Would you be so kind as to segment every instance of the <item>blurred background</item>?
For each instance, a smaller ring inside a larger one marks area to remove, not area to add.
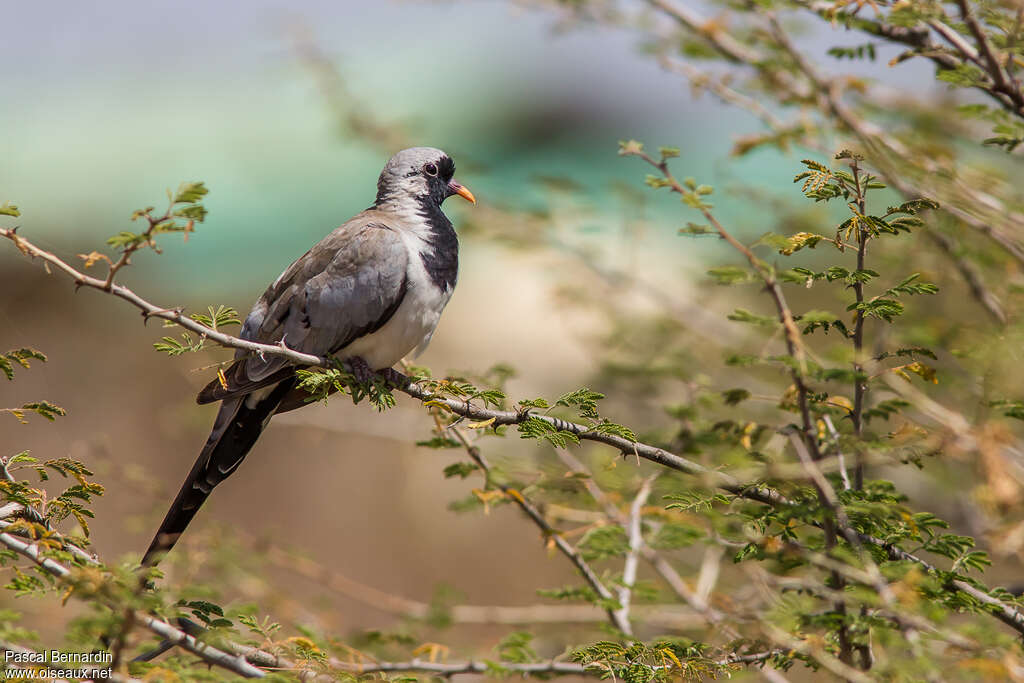
[[[406,144],[439,146],[455,157],[458,179],[477,194],[476,208],[452,201],[445,207],[463,238],[459,287],[421,364],[437,373],[482,373],[499,361],[517,369],[508,389],[513,397],[551,396],[587,383],[602,392],[616,385],[615,354],[684,364],[687,381],[698,383],[722,354],[698,345],[740,335],[723,317],[722,293],[697,282],[726,253],[713,241],[675,237],[689,217],[667,196],[649,202],[639,162],[616,157],[616,141],[630,137],[683,148],[686,173],[720,188],[717,215],[745,239],[832,214],[821,208],[797,215],[791,206],[801,199],[789,181],[801,157],[764,149],[737,160],[729,155],[737,136],[754,125],[752,116],[691,92],[651,59],[631,31],[562,25],[554,13],[503,2],[280,2],[212,3],[184,0],[176,3],[8,4],[0,53],[5,88],[0,110],[0,198],[19,205],[22,235],[67,259],[102,247],[107,236],[130,227],[131,210],[164,203],[164,190],[194,179],[207,183],[209,217],[186,242],[176,235],[162,241],[163,255],[140,252],[120,280],[160,306],[227,304],[244,313],[281,270],[329,231],[373,201],[377,175],[390,154]],[[399,609],[357,586],[421,603],[533,605],[537,587],[572,583],[574,574],[510,505],[482,514],[459,514],[448,507],[480,483],[442,478],[440,471],[460,454],[415,448],[414,441],[429,438],[432,421],[418,404],[400,396],[398,409],[381,414],[339,399],[276,419],[239,471],[215,492],[166,565],[172,581],[185,582],[208,565],[256,562],[272,545],[297,551],[355,583],[346,593],[273,567],[268,581],[248,577],[221,587],[224,601],[257,602],[277,618],[340,634],[395,627]],[[108,493],[95,505],[94,548],[101,556],[136,561],[206,437],[215,409],[192,400],[224,351],[168,359],[151,348],[164,332],[155,320],[145,327],[133,308],[48,274],[8,246],[0,250],[0,347],[36,346],[50,359],[0,387],[0,406],[47,397],[69,412],[54,424],[0,418],[0,451],[76,457],[94,466]],[[946,98],[922,64],[886,69],[881,63],[857,67],[893,90],[913,84],[921,98]],[[664,346],[665,326],[629,336],[621,328],[664,307],[695,335]],[[43,602],[13,601],[32,626],[57,632],[75,604],[54,615]],[[644,429],[654,430],[670,420],[627,392],[616,416],[645,415]],[[513,437],[488,447],[529,473],[535,447],[521,448]],[[490,648],[507,626],[458,630],[470,650]],[[542,648],[551,655],[578,638],[571,629],[553,627]],[[802,37],[812,52],[827,45],[812,26]],[[580,291],[612,292],[599,307],[581,300]],[[275,576],[299,586],[285,595],[273,588]],[[930,276],[942,278],[943,264],[935,261]]]

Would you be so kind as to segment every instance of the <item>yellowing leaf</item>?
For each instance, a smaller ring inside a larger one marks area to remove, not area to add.
[[[285,642],[288,643],[293,644],[299,647],[313,651],[319,652],[320,650],[314,642],[308,638],[300,636],[289,637]]]
[[[466,424],[465,426],[470,429],[485,429],[494,423],[496,419],[494,416],[486,420],[478,422],[471,422]]]
[[[88,268],[95,264],[98,260],[103,260],[112,265],[111,259],[106,255],[94,250],[88,254],[78,254],[78,257],[85,261],[84,268]]]
[[[779,253],[785,255],[791,255],[805,247],[814,248],[824,237],[815,233],[799,232],[787,238],[785,246],[779,249]]]
[[[797,400],[799,393],[795,384],[788,387],[780,398],[778,405],[779,408],[786,410],[795,410],[798,406]]]
[[[918,375],[923,379],[934,384],[938,384],[937,374],[936,369],[921,362],[915,362],[906,366],[906,369]]]
[[[416,656],[427,653],[431,663],[435,663],[440,653],[442,661],[446,660],[451,649],[440,643],[427,642],[419,646],[412,651],[412,655]]]
[[[682,669],[683,665],[671,649],[667,648],[662,648],[658,651],[661,653],[664,663],[665,658],[671,659],[678,668]]]
[[[505,490],[505,494],[509,497],[513,498],[521,504],[525,504],[525,500],[521,493],[517,489],[509,488]]]
[[[744,427],[740,441],[744,448],[748,451],[752,449],[752,435],[758,425],[754,422],[748,422]]]
[[[490,507],[490,503],[496,498],[501,498],[505,495],[501,490],[485,491],[478,489],[472,489],[473,495],[477,497],[484,505],[484,513],[489,515]]]
[[[910,383],[911,378],[908,372],[916,374],[926,381],[934,384],[938,384],[937,373],[936,369],[921,362],[915,362],[908,364],[891,368],[890,371],[898,375]]]
[[[853,403],[846,397],[841,395],[828,396],[826,404],[842,408],[849,413],[852,413],[854,409]]]

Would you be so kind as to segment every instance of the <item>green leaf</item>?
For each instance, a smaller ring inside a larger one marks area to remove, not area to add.
[[[673,494],[666,496],[667,499],[676,501],[666,506],[666,510],[678,510],[690,512],[710,511],[715,503],[728,504],[730,501],[729,497],[724,494],[718,493],[711,494],[698,492],[683,492],[685,493]]]
[[[599,415],[597,411],[597,402],[605,398],[604,394],[592,391],[587,388],[582,388],[575,391],[565,394],[556,400],[555,406],[577,407],[581,416],[593,419],[598,419]]]
[[[768,316],[761,316],[742,309],[737,309],[727,316],[729,320],[739,322],[762,326],[774,326],[779,324],[776,318]]]
[[[203,182],[187,182],[180,185],[172,200],[174,204],[185,203],[193,203],[202,199],[209,192]]]
[[[539,439],[546,440],[557,448],[563,448],[571,444],[579,444],[579,437],[572,432],[559,430],[550,423],[531,415],[517,426],[521,438],[528,439]]]
[[[869,42],[869,43],[851,47],[832,47],[826,53],[838,59],[861,59],[866,58],[873,62],[876,57],[876,52],[874,44]]]
[[[882,296],[897,296],[901,294],[909,295],[936,294],[938,291],[938,287],[931,283],[920,283],[915,281],[920,277],[920,273],[914,273],[906,278],[895,286],[887,290]]]
[[[672,550],[690,547],[706,536],[705,532],[695,526],[674,522],[665,522],[650,541],[650,546],[659,550]]]
[[[14,374],[14,365],[16,364],[26,369],[31,367],[30,361],[37,360],[44,362],[48,361],[46,355],[39,351],[32,348],[25,347],[8,351],[0,355],[0,371],[5,375],[8,380],[13,380]]]
[[[417,441],[415,445],[419,447],[424,447],[434,449],[446,449],[461,448],[462,444],[458,441],[447,436],[436,436],[437,435],[428,440]]]
[[[855,302],[850,304],[846,310],[850,311],[855,310],[860,312],[867,317],[875,317],[891,323],[895,317],[903,314],[904,310],[904,306],[899,302],[894,299],[882,298],[876,299],[859,303]]]
[[[518,403],[521,407],[526,408],[548,409],[550,405],[545,399],[541,398],[535,399],[527,399],[519,401]]]
[[[50,421],[54,421],[57,417],[67,415],[64,409],[48,401],[44,400],[43,401],[28,403],[24,404],[20,409],[29,412],[34,412]]]
[[[503,662],[518,663],[525,663],[539,661],[538,653],[530,646],[533,638],[531,633],[519,631],[508,634],[495,646],[495,651]]]
[[[190,314],[191,319],[209,328],[216,330],[222,327],[241,324],[238,312],[234,309],[220,304],[215,310],[213,306],[208,306],[207,310],[209,314],[197,313]]]
[[[734,406],[747,399],[752,395],[748,390],[741,388],[727,390],[722,392],[723,399],[726,405]]]
[[[122,230],[121,232],[107,239],[106,243],[111,246],[117,248],[124,248],[144,243],[148,240],[144,235]]]
[[[608,525],[594,528],[587,532],[578,544],[578,548],[584,559],[590,562],[625,556],[629,549],[629,540],[623,528],[618,525]]]
[[[703,235],[715,235],[718,233],[711,226],[700,224],[696,224],[688,221],[684,227],[679,229],[677,234],[684,235],[700,236]]]
[[[203,222],[208,213],[207,209],[201,205],[196,204],[176,209],[173,213],[174,216],[180,217],[196,221],[197,222]]]
[[[444,468],[443,473],[445,478],[451,478],[458,477],[464,479],[479,469],[479,466],[474,463],[466,462],[458,462],[447,466]]]
[[[706,273],[714,280],[716,284],[725,285],[733,285],[747,283],[755,280],[756,276],[751,272],[744,268],[736,266],[723,266],[709,269]]]
[[[628,427],[610,421],[606,419],[603,419],[589,427],[588,432],[618,436],[632,442],[637,442],[636,434]]]

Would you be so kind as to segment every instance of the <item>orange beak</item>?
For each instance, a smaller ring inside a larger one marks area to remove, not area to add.
[[[469,189],[452,180],[448,186],[450,191],[462,197],[466,200],[473,204],[477,203],[475,197]]]

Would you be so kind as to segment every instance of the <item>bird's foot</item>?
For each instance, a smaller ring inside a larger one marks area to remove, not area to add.
[[[409,386],[410,382],[409,377],[393,368],[387,368],[377,372],[378,375],[383,378],[390,388],[401,390]]]
[[[375,374],[373,370],[365,360],[358,356],[354,356],[345,361],[350,371],[358,383],[364,386],[368,386],[373,382]]]

